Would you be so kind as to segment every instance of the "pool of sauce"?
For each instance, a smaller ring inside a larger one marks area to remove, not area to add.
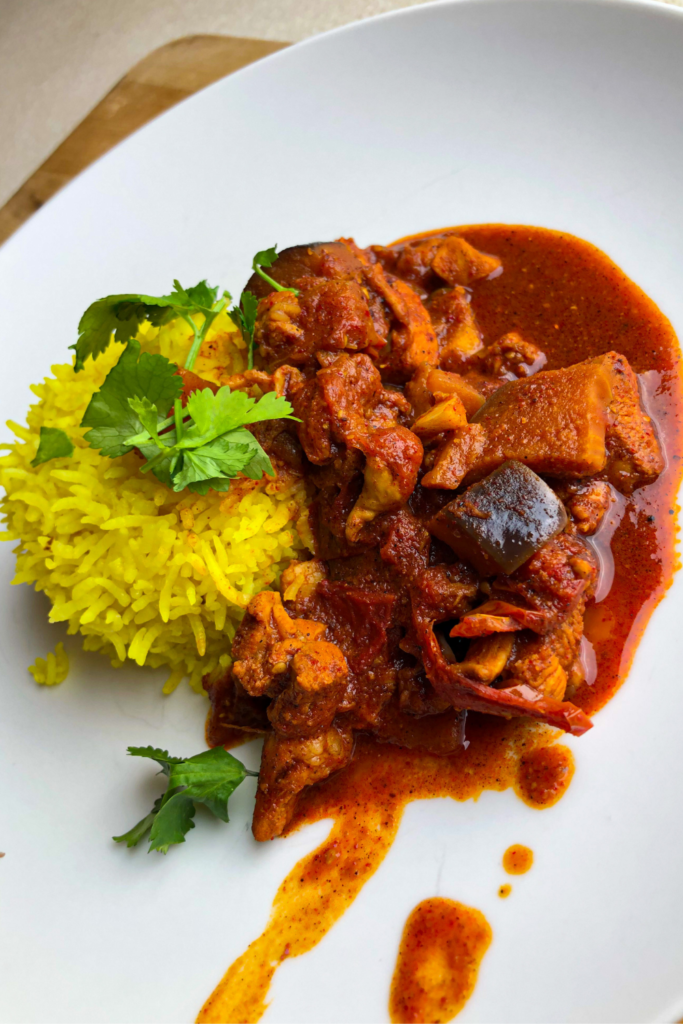
[[[412,1024],[416,1022],[431,1022],[438,1024],[449,1021],[462,1009],[474,989],[481,961],[491,942],[492,934],[489,924],[479,911],[449,899],[431,898],[421,902],[409,916],[404,929],[392,982],[389,1004],[390,1019],[395,1024]]]
[[[595,247],[571,236],[538,228],[485,225],[460,229],[474,246],[502,258],[503,274],[475,285],[473,306],[487,342],[515,329],[546,352],[551,370],[614,349],[624,354],[640,377],[644,397],[667,456],[667,467],[656,483],[625,499],[603,560],[614,574],[607,596],[587,608],[586,627],[592,671],[572,700],[591,715],[601,708],[623,682],[648,619],[669,586],[677,566],[675,547],[676,496],[681,476],[682,387],[679,345],[671,326],[647,296]],[[379,866],[395,838],[404,806],[412,800],[447,796],[459,801],[478,797],[483,791],[513,789],[528,806],[541,809],[555,805],[565,792],[575,769],[572,755],[555,731],[527,720],[469,714],[466,726],[467,748],[449,757],[440,757],[381,744],[361,735],[350,767],[303,793],[288,832],[324,818],[334,819],[328,839],[296,865],[278,889],[267,928],[233,964],[199,1013],[198,1022],[253,1022],[263,1015],[271,979],[282,961],[312,949],[335,924]],[[467,944],[466,914],[475,915],[480,937],[489,927],[479,913],[444,900],[427,900],[409,918],[401,949],[407,942],[414,954],[399,957],[391,995],[391,1020],[448,1020],[462,1008],[476,980],[476,966],[468,975],[470,982],[443,988],[444,1016],[433,1017],[434,1005],[415,998],[423,971],[438,971],[452,953],[447,941],[418,955],[414,943],[432,904],[448,904],[456,944]],[[488,944],[479,939],[477,966]],[[498,895],[508,896],[510,888],[502,885]]]

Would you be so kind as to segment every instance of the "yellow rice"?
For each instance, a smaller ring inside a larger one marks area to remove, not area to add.
[[[0,461],[0,483],[7,491],[0,504],[8,526],[3,539],[18,540],[15,584],[27,583],[46,593],[51,603],[50,621],[68,623],[69,634],[82,633],[84,649],[106,653],[116,667],[127,662],[171,669],[164,691],[171,692],[185,676],[200,693],[202,676],[219,665],[229,665],[229,645],[251,596],[277,583],[285,565],[304,550],[309,539],[304,484],[296,479],[236,480],[226,494],[173,493],[150,474],[141,474],[139,457],[132,453],[111,461],[86,445],[79,424],[89,400],[120,356],[123,346],[114,343],[96,359],[87,359],[85,369],[76,375],[71,365],[53,365],[52,376],[31,388],[40,401],[29,409],[26,427],[9,423],[16,438]],[[216,381],[245,367],[244,342],[224,313],[214,321],[194,370]],[[159,330],[144,324],[137,336],[146,351],[159,351],[181,363],[189,348],[191,329],[186,323],[175,321]],[[33,466],[41,425],[62,429],[76,446],[73,455]]]
[[[69,668],[69,661],[62,642],[58,642],[54,652],[48,652],[46,659],[38,657],[28,670],[33,676],[35,681],[40,684],[49,686],[61,683],[67,676]]]

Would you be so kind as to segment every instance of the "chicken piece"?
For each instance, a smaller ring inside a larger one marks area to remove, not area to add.
[[[404,508],[398,512],[387,522],[379,552],[381,560],[407,581],[411,581],[427,567],[431,540],[430,534],[422,524],[409,510]]]
[[[363,265],[365,276],[369,285],[385,301],[399,325],[393,329],[391,336],[391,354],[383,365],[399,382],[407,380],[424,361],[436,366],[438,358],[438,342],[428,313],[418,294],[404,281],[387,275],[380,263],[372,263],[366,253],[359,249],[351,239],[345,239],[345,243]]]
[[[438,276],[452,284],[468,284],[479,278],[487,276],[500,267],[500,259],[480,252],[453,231],[402,243],[388,248],[377,246],[371,247],[371,251],[386,270],[426,290],[432,290],[438,286]]]
[[[448,660],[445,656],[433,628],[433,621],[417,602],[413,602],[413,619],[416,638],[420,648],[425,671],[436,692],[455,708],[471,710],[506,717],[519,716],[530,717],[580,736],[593,725],[583,711],[572,704],[546,696],[536,688],[523,682],[501,689],[495,688],[461,672],[461,665]]]
[[[422,666],[419,662],[416,667],[404,668],[399,672],[398,687],[398,699],[399,709],[403,714],[418,718],[429,718],[442,713],[450,707],[448,700],[437,694],[434,688],[422,670]]]
[[[571,481],[556,485],[554,489],[571,515],[578,532],[584,535],[591,535],[596,532],[612,502],[616,499],[611,485],[605,481],[594,480],[586,483]]]
[[[585,602],[583,598],[570,615],[558,626],[542,637],[529,635],[521,637],[516,643],[515,653],[508,666],[504,679],[504,685],[521,684],[532,686],[545,695],[560,700],[564,698],[570,671],[578,657],[583,633]]]
[[[608,373],[597,364],[581,363],[564,369],[541,372],[527,379],[513,381],[503,385],[491,396],[473,418],[469,430],[475,424],[483,430],[476,445],[468,432],[456,435],[438,459],[438,480],[450,483],[438,482],[428,475],[422,482],[423,486],[448,486],[452,488],[481,479],[508,460],[523,462],[536,472],[571,478],[589,476],[601,471],[606,464],[605,433],[609,405],[612,395]]]
[[[438,402],[418,418],[411,427],[412,431],[419,436],[427,437],[445,432],[449,432],[467,425],[467,415],[464,405],[457,394],[453,394]]]
[[[288,683],[268,707],[268,717],[277,734],[290,738],[299,738],[313,736],[329,728],[345,695],[345,685],[348,674],[348,666],[343,654],[335,644],[325,641],[306,642],[291,660]],[[278,644],[273,650],[273,661],[277,656]],[[285,662],[275,663],[276,672]]]
[[[359,261],[347,247],[338,241],[293,246],[279,253],[276,260],[268,270],[268,275],[285,288],[305,288],[311,279],[320,278],[331,280],[353,281],[358,284],[364,283],[362,267]],[[245,288],[260,299],[273,292],[273,288],[257,274],[253,273]]]
[[[475,575],[464,565],[456,563],[450,566],[438,565],[424,569],[412,582],[411,595],[412,604],[419,607],[422,615],[427,616],[431,621],[439,623],[459,617],[469,609],[477,593],[477,583]]]
[[[480,360],[480,365],[483,372],[495,376],[500,376],[506,374],[513,374],[518,378],[530,376],[543,368],[547,362],[547,358],[544,352],[531,343],[526,341],[516,332],[510,332],[502,337],[482,353]]]
[[[528,629],[543,635],[560,625],[574,610],[580,602],[593,595],[598,575],[597,557],[581,538],[562,533],[548,542],[530,559],[512,574],[497,576],[491,587],[491,599],[466,614],[452,630],[450,635],[464,637],[484,636],[492,633]]]
[[[467,366],[484,349],[484,343],[471,306],[469,296],[463,287],[457,287],[449,290],[441,289],[431,294],[426,304],[439,345],[439,366],[448,371],[458,371]]]
[[[473,485],[443,508],[427,525],[430,532],[449,545],[460,558],[471,563],[482,576],[512,573],[554,536],[563,530],[567,522],[566,511],[556,494],[537,474],[520,462],[508,461],[483,480]]]
[[[529,560],[511,575],[496,577],[491,588],[491,599],[519,605],[528,610],[542,614],[546,621],[541,625],[536,625],[530,618],[524,619],[524,626],[545,633],[554,628],[572,612],[580,600],[585,600],[593,594],[598,579],[598,567],[597,558],[592,549],[581,538],[564,533],[552,539]]]
[[[211,708],[207,719],[206,730],[207,744],[212,747],[222,745],[230,740],[234,735],[234,729],[244,733],[246,738],[263,734],[270,731],[271,725],[267,716],[268,698],[250,696],[234,677],[231,668],[224,669],[220,666],[211,673],[203,677],[202,684],[209,697]]]
[[[458,669],[463,675],[472,677],[481,682],[490,684],[502,673],[507,664],[515,642],[514,636],[510,633],[497,633],[492,635],[477,638],[470,644],[465,659],[458,664]]]
[[[410,402],[402,392],[391,386],[383,387],[374,405],[367,415],[367,425],[370,430],[384,429],[394,425],[409,426],[412,410]]]
[[[340,443],[360,449],[362,439],[369,431],[368,420],[378,403],[383,402],[382,410],[385,416],[388,408],[379,373],[369,358],[363,354],[352,356],[342,352],[329,364],[318,371],[315,377],[305,381],[291,396],[294,413],[301,421],[298,427],[298,435],[308,459],[316,465],[325,465],[338,454]]]
[[[387,704],[378,720],[372,728],[372,733],[379,741],[410,749],[418,749],[441,756],[447,756],[462,748],[465,740],[465,713],[446,707],[443,712],[420,717],[405,713],[403,706],[395,700]]]
[[[472,465],[476,465],[478,459],[482,457],[486,441],[486,435],[483,427],[476,423],[470,423],[449,434],[437,452],[432,466],[422,479],[420,484],[425,488],[456,489],[460,484]]]
[[[464,239],[456,235],[450,235],[443,240],[436,252],[432,261],[432,269],[451,286],[468,285],[478,279],[487,277],[501,268],[501,262],[499,258],[481,252],[473,247]]]
[[[327,729],[314,736],[300,739],[287,739],[272,733],[266,736],[263,748],[252,828],[255,839],[261,842],[280,836],[293,815],[298,794],[305,788],[327,777],[347,764],[351,758],[353,750],[353,735],[348,725],[336,721]]]
[[[415,487],[423,455],[422,443],[412,432],[402,426],[376,431],[363,440],[361,447],[366,456],[363,490],[350,514],[346,527],[346,537],[350,544],[357,541],[364,525],[383,513],[397,510],[407,501]]]
[[[318,371],[316,378],[325,400],[329,416],[333,438],[352,447],[362,448],[361,441],[368,432],[367,420],[371,412],[383,396],[380,374],[368,356],[361,354],[352,357],[345,354],[337,357],[332,364]]]
[[[320,639],[326,631],[325,623],[302,619],[292,619],[283,606],[280,594],[272,591],[263,591],[250,600],[246,615],[237,632],[232,647],[234,662],[232,670],[236,679],[251,696],[274,695],[271,689],[274,679],[287,671],[289,662],[306,644]],[[278,679],[277,690],[281,689],[281,681]]]
[[[330,463],[339,450],[333,439],[330,410],[323,390],[317,378],[309,378],[295,389],[290,398],[294,414],[300,421],[297,425],[297,433],[303,449],[308,459],[316,466],[324,466]]]
[[[468,418],[473,417],[484,404],[485,399],[475,387],[461,375],[441,369],[430,369],[426,379],[426,388],[434,397],[437,402],[448,395],[458,395],[464,407]]]
[[[294,600],[298,597],[304,598],[312,594],[318,584],[327,578],[327,566],[322,560],[315,558],[308,561],[302,561],[292,560],[282,574],[280,583],[283,601],[289,601]]]
[[[357,351],[367,349],[375,351],[385,343],[376,333],[366,296],[357,282],[349,280],[330,280],[323,278],[313,278],[304,280],[305,285],[296,296],[293,291],[272,292],[261,299],[258,308],[254,336],[254,341],[265,364],[272,370],[285,363],[295,366],[312,366],[317,351],[324,350],[338,351],[342,350]]]
[[[418,418],[428,411],[433,404],[434,399],[432,391],[427,385],[428,378],[433,369],[429,363],[423,363],[415,372],[410,380],[406,384],[404,390],[404,396],[409,401],[414,419]]]
[[[646,415],[641,404],[637,378],[625,357],[615,352],[610,352],[589,362],[607,371],[610,377],[612,396],[607,433],[607,477],[617,490],[624,494],[630,494],[636,489],[655,480],[665,467],[660,446],[650,417]]]

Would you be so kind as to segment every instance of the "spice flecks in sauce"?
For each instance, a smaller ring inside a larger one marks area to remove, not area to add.
[[[680,437],[682,402],[680,351],[673,329],[651,300],[594,246],[568,235],[537,228],[485,225],[462,228],[461,234],[478,249],[502,257],[503,273],[476,284],[471,302],[487,343],[514,329],[545,352],[549,369],[565,366],[613,349],[625,355],[637,373],[667,457],[668,467],[655,483],[626,498],[623,514],[611,540],[614,582],[600,604],[588,603],[584,630],[594,650],[597,675],[570,699],[591,715],[605,704],[626,677],[636,647],[651,614],[670,585],[676,567],[676,496],[681,476]],[[510,721],[470,713],[467,723],[468,750],[442,758],[360,739],[350,768],[303,793],[290,829],[331,816],[336,822],[327,840],[294,868],[278,890],[268,928],[230,968],[200,1013],[199,1021],[257,1021],[264,1011],[269,983],[282,958],[312,949],[340,917],[381,862],[396,833],[404,805],[411,800],[448,795],[459,801],[477,797],[484,789],[503,790],[512,786],[525,803],[540,809],[558,802],[570,783],[574,768],[570,750],[554,743],[555,732],[521,719]],[[501,886],[499,895],[508,895],[509,887]]]
[[[512,890],[512,886],[509,884],[505,884],[499,887],[498,894],[500,898],[507,898],[510,894]]]
[[[570,784],[575,768],[573,755],[565,745],[556,745],[551,748],[535,750],[523,756],[520,761],[518,777],[515,788],[521,799],[530,806],[539,809],[550,807],[559,801]]]
[[[511,846],[505,851],[502,862],[504,870],[511,875],[519,875],[524,874],[529,871],[533,864],[534,855],[532,850],[528,847],[521,844],[516,844]]]
[[[461,801],[477,797],[486,789],[501,791],[516,786],[521,758],[554,742],[558,732],[524,719],[506,720],[473,715],[468,725],[469,746],[448,758],[382,744],[361,736],[349,768],[302,793],[290,830],[331,817],[335,823],[325,842],[295,866],[277,891],[270,920],[265,930],[232,965],[202,1009],[197,1020],[214,1024],[227,1021],[254,1022],[265,1012],[268,989],[277,967],[287,956],[297,956],[313,948],[335,924],[382,861],[394,840],[405,805],[412,800],[446,796]]]
[[[433,898],[422,901],[412,912],[405,925],[391,987],[389,1007],[391,1021],[398,1024],[439,1024],[452,1020],[463,1007],[473,991],[481,961],[491,942],[492,932],[484,916],[477,910],[448,899]]]

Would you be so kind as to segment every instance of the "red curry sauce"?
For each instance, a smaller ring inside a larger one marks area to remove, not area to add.
[[[671,583],[675,571],[676,497],[681,476],[680,436],[682,400],[680,350],[672,327],[650,299],[595,247],[571,236],[539,228],[488,225],[463,228],[460,233],[478,249],[502,257],[503,273],[476,284],[472,304],[487,343],[514,329],[547,353],[549,369],[559,368],[613,349],[625,355],[640,378],[647,409],[655,421],[668,466],[656,482],[624,499],[613,522],[591,539],[608,567],[613,558],[614,577],[611,589],[600,603],[590,602],[585,621],[596,669],[572,700],[591,715],[601,708],[624,680],[649,617]],[[556,731],[523,719],[506,720],[470,713],[465,731],[469,747],[445,758],[360,738],[350,767],[302,793],[289,831],[327,817],[335,821],[329,836],[318,849],[298,863],[279,888],[267,929],[231,967],[199,1014],[198,1021],[258,1021],[265,1010],[268,987],[280,962],[314,947],[344,912],[380,864],[395,837],[404,807],[410,800],[441,796],[462,800],[478,797],[484,789],[502,790],[512,787],[527,804],[540,809],[558,802],[569,784],[574,770],[571,751],[559,744]],[[425,959],[405,953],[436,904],[452,924],[466,908],[445,912],[443,900],[421,903],[408,921],[391,994],[392,1020],[450,1020],[450,1016],[435,1016],[428,1000],[409,1017],[407,1008]],[[459,1011],[471,992],[477,973],[473,966],[468,984],[459,986],[464,998],[448,996],[451,1016]],[[481,938],[489,927],[480,915],[475,919]],[[448,938],[438,955],[448,961]],[[489,941],[476,944],[480,960]]]
[[[491,942],[492,933],[487,921],[479,911],[448,899],[434,898],[422,901],[411,913],[404,929],[391,988],[389,1007],[391,1021],[398,1024],[428,1021],[434,1024],[450,1021],[463,1007],[473,991],[481,961]]]

